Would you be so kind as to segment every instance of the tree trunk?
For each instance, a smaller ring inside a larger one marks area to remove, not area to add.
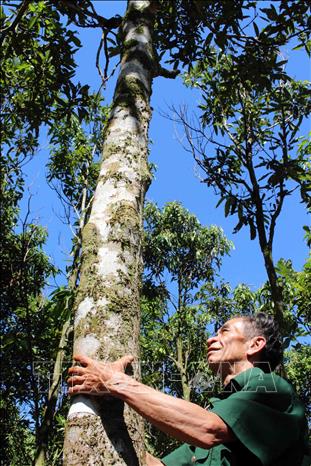
[[[186,362],[184,359],[183,348],[183,344],[182,337],[178,335],[176,343],[177,351],[177,360],[181,383],[182,389],[182,396],[184,400],[189,401],[190,401],[191,389],[187,376],[186,366]]]
[[[274,264],[272,256],[272,249],[269,245],[266,236],[263,217],[263,212],[261,204],[257,203],[257,214],[256,218],[257,222],[257,228],[260,246],[263,257],[266,270],[271,290],[271,295],[272,301],[274,305],[274,314],[275,318],[279,325],[281,330],[283,329],[283,316],[284,310],[282,294],[282,290],[278,283],[277,279],[277,275]]]
[[[143,201],[150,179],[150,175],[147,163],[148,143],[148,127],[151,116],[150,105],[151,85],[155,67],[153,55],[152,39],[155,2],[129,0],[121,31],[124,46],[119,77],[117,82],[110,119],[106,131],[103,152],[103,160],[89,220],[83,231],[81,276],[77,295],[74,337],[74,352],[105,361],[112,361],[127,353],[132,353],[137,362],[139,357],[138,339],[140,319],[140,288],[142,267],[141,250]],[[143,423],[139,416],[120,401],[113,399],[76,396],[69,411],[64,447],[64,465],[71,465],[134,465],[144,464],[144,446]],[[139,378],[139,369],[137,364],[134,368],[134,377]]]
[[[274,313],[275,317],[282,331],[284,324],[284,319],[283,312],[284,314],[283,296],[282,289],[278,283],[277,275],[274,264],[272,256],[272,251],[267,245],[266,248],[262,250],[263,253],[265,266],[268,277],[269,282],[271,289],[271,295],[274,306]]]

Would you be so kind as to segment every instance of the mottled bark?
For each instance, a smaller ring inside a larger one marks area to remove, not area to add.
[[[77,296],[75,320],[74,352],[105,361],[112,361],[127,353],[133,354],[137,362],[139,357],[138,343],[140,304],[142,218],[144,195],[150,180],[150,175],[147,163],[148,143],[148,127],[151,116],[150,103],[152,77],[156,68],[153,57],[152,32],[156,2],[144,1],[129,1],[122,27],[123,49],[120,74],[117,82],[110,119],[106,130],[103,152],[103,160],[89,220],[83,231],[81,276]],[[139,416],[118,400],[113,399],[78,396],[74,400],[69,412],[64,447],[64,465],[135,465],[144,464],[144,446],[143,424]],[[134,376],[139,378],[139,370],[137,365],[134,369]]]

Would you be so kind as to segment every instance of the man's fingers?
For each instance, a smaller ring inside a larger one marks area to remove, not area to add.
[[[69,395],[82,394],[84,393],[84,385],[72,385],[74,386],[70,386],[68,390]]]
[[[127,355],[123,356],[123,357],[119,359],[120,364],[122,364],[125,369],[126,367],[126,366],[130,364],[134,361],[134,357],[131,355]]]
[[[110,393],[109,389],[105,387],[100,388],[102,389],[98,389],[95,387],[89,388],[91,387],[87,387],[83,384],[84,385],[76,385],[69,387],[68,392],[70,396],[81,394],[81,395],[102,396],[109,395]]]
[[[112,370],[121,371],[121,372],[125,372],[128,365],[129,365],[134,361],[134,357],[131,355],[125,355],[113,363],[111,365]]]
[[[86,370],[87,369],[81,366],[74,366],[68,369],[68,373],[71,374],[83,375],[85,372]]]
[[[83,383],[85,379],[84,377],[75,375],[67,379],[67,383],[70,387],[71,386],[79,384],[83,384]]]
[[[78,355],[74,355],[73,358],[75,361],[79,362],[83,365],[86,366],[93,362],[93,360],[85,355],[77,354]]]

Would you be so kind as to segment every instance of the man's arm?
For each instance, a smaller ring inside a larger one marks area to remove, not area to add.
[[[107,382],[107,387],[112,395],[120,398],[146,419],[159,429],[169,435],[183,442],[206,449],[222,443],[233,441],[234,437],[230,430],[220,417],[213,413],[209,412],[195,404],[190,402],[167,395],[141,383],[122,373],[121,377],[114,377]]]
[[[162,431],[181,441],[196,446],[207,449],[219,444],[234,441],[235,437],[229,428],[220,417],[190,402],[167,395],[143,384],[130,377],[123,372],[127,364],[134,360],[130,356],[122,358],[114,363],[106,365],[86,357],[78,356],[76,360],[81,362],[84,367],[76,366],[70,369],[69,373],[74,374],[68,381],[71,386],[68,391],[72,395],[79,393],[98,395],[107,393],[124,401],[142,416]]]

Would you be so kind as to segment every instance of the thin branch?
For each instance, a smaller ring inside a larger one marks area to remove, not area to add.
[[[171,304],[175,310],[176,312],[178,308],[178,307],[174,302],[172,296],[171,298],[171,293],[169,293],[168,296],[168,300]]]
[[[239,198],[230,191],[225,192],[223,184],[218,182],[217,177],[212,175],[214,171],[214,168],[211,163],[215,158],[206,156],[206,150],[208,143],[211,143],[227,150],[231,147],[214,140],[212,136],[208,136],[202,128],[202,126],[196,125],[190,122],[185,108],[181,108],[177,111],[175,107],[171,107],[179,119],[178,121],[184,128],[186,138],[191,150],[182,143],[183,147],[187,152],[191,153],[194,159],[203,171],[206,173],[206,165],[209,165],[209,174],[212,180],[217,186],[220,191],[227,195],[231,195],[237,199]],[[237,177],[231,173],[230,178],[232,184],[242,184],[250,195],[252,191],[246,180],[240,177]],[[230,148],[239,156],[242,156],[241,152],[239,148],[239,143],[230,132],[229,128],[225,125],[226,132],[234,144],[234,148]],[[198,157],[198,153],[202,157],[203,161]],[[193,137],[193,132],[197,135],[194,139]]]
[[[177,359],[170,355],[168,355],[168,359],[169,359],[175,364],[178,369],[180,369],[179,362],[178,363]]]
[[[270,249],[272,249],[273,240],[275,231],[276,221],[281,212],[284,200],[287,194],[284,191],[283,183],[281,183],[280,186],[279,200],[277,201],[277,205],[275,210],[273,214],[271,215],[270,226],[269,236],[268,243]]]
[[[77,6],[73,3],[67,0],[53,0],[53,2],[56,6],[60,3],[64,5],[64,7],[83,15],[87,18],[90,17],[98,22],[90,23],[86,25],[82,24],[79,22],[78,26],[83,27],[99,27],[107,29],[113,29],[117,28],[121,25],[122,21],[122,17],[120,15],[116,15],[108,19],[101,16],[97,14],[92,1],[88,2],[87,6],[91,7],[92,11],[84,10]]]
[[[104,68],[105,83],[106,85],[108,70],[110,60],[108,48],[107,37],[107,33],[104,33],[104,38],[103,36],[104,41],[104,45],[105,61],[105,70]]]
[[[268,244],[272,250],[272,246],[277,218],[280,214],[283,204],[285,198],[287,194],[284,190],[284,179],[282,179],[279,184],[279,198],[277,201],[277,205],[275,211],[271,217],[270,226],[269,237]],[[281,129],[282,153],[284,165],[288,162],[288,147],[287,142],[286,121],[284,108],[282,105],[281,114],[282,114],[280,123]]]
[[[96,67],[102,80],[103,85],[104,84],[106,80],[106,78],[104,74],[101,69],[100,64],[100,53],[102,49],[104,41],[105,36],[105,32],[103,32],[96,55]]]
[[[246,26],[240,27],[240,31],[245,31],[255,20],[258,16],[259,16],[257,12],[256,11],[252,19],[246,24],[244,25]]]
[[[163,67],[159,65],[157,68],[155,75],[156,76],[161,76],[170,79],[175,79],[180,72],[180,70],[170,70]]]
[[[120,59],[117,63],[112,70],[110,74],[111,75],[108,75],[108,71],[110,60],[107,39],[108,31],[104,30],[101,38],[99,46],[97,50],[96,57],[96,67],[98,71],[101,78],[102,82],[99,89],[97,94],[99,94],[102,88],[106,89],[105,88],[108,81],[113,75],[118,67],[120,63]],[[103,72],[100,65],[100,54],[103,47],[104,45],[105,63],[105,67]]]

